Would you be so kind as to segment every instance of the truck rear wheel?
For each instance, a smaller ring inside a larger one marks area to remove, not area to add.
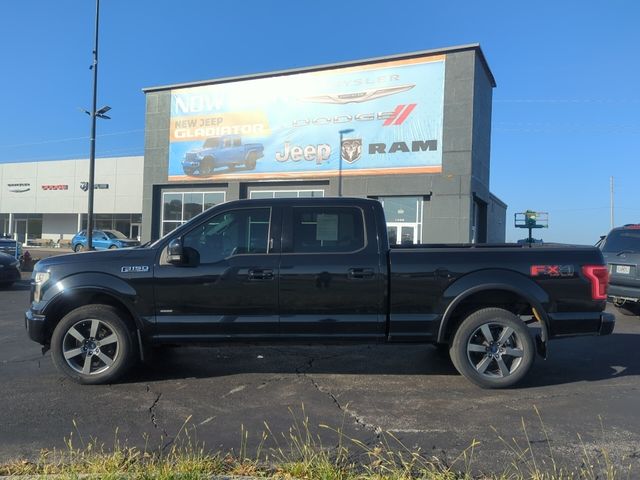
[[[54,330],[51,340],[52,359],[58,370],[80,384],[97,384],[112,383],[122,376],[132,365],[134,348],[132,336],[126,323],[122,320],[120,312],[116,308],[106,305],[87,305],[71,311],[60,321]]]
[[[507,310],[496,308],[485,308],[470,315],[462,322],[455,334],[450,351],[452,361],[457,370],[469,380],[482,388],[503,388],[511,386],[523,379],[533,365],[535,357],[535,346],[528,328],[517,316]]]

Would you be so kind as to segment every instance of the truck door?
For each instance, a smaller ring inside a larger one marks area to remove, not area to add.
[[[186,265],[175,265],[160,261],[155,271],[155,289],[157,334],[167,341],[172,337],[183,340],[195,340],[212,341],[224,339],[250,340],[254,338],[267,339],[278,334],[277,287],[279,252],[280,210],[269,207],[245,207],[222,211],[203,221],[182,236],[183,249],[189,260]]]
[[[301,204],[283,209],[283,248],[280,260],[280,283],[279,288],[280,326],[282,338],[318,340],[358,341],[384,338],[385,330],[383,279],[377,242],[376,227],[373,221],[366,221],[373,216],[357,206],[327,204],[326,200],[321,204]]]

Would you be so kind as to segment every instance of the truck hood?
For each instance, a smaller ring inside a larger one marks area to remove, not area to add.
[[[128,265],[137,260],[149,258],[152,249],[148,248],[134,248],[132,249],[121,249],[97,251],[90,251],[58,255],[46,258],[39,261],[36,265],[36,270],[41,271],[46,270],[50,267],[62,265],[74,265],[83,264],[87,265],[87,271],[93,268],[99,264],[117,264]]]

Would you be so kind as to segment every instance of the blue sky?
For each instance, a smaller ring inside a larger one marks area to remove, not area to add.
[[[525,235],[511,227],[514,213],[530,209],[549,212],[550,228],[540,234],[547,241],[592,243],[609,229],[609,177],[615,177],[616,224],[640,222],[640,3],[635,1],[490,1],[306,1],[237,1],[101,0],[99,106],[110,104],[112,120],[98,123],[97,155],[102,156],[143,154],[144,102],[143,87],[276,70],[480,42],[498,84],[494,92],[491,168],[491,190],[509,205],[507,238],[512,241]],[[79,110],[91,106],[91,61],[95,3],[91,0],[24,0],[0,3],[0,88],[3,93],[0,111],[0,162],[87,157],[90,118]]]

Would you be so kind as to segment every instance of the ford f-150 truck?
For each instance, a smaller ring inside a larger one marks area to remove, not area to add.
[[[264,149],[262,144],[254,143],[243,144],[240,135],[227,135],[225,136],[208,138],[203,144],[201,148],[192,149],[186,153],[182,162],[183,171],[186,175],[193,176],[208,176],[213,174],[216,168],[225,167],[229,169],[233,169],[239,166],[243,166],[248,170],[254,170],[258,159],[263,157],[263,153]]]
[[[383,209],[379,201],[353,198],[285,198],[231,201],[211,208],[152,244],[131,249],[54,256],[37,262],[31,281],[31,305],[24,318],[30,338],[50,349],[56,367],[80,383],[92,384],[116,381],[133,363],[161,344],[212,343],[417,343],[436,344],[447,349],[456,368],[473,383],[488,388],[507,387],[522,379],[532,366],[537,352],[545,356],[549,339],[581,334],[604,335],[612,333],[615,317],[605,312],[608,273],[601,252],[595,247],[496,245],[425,245],[389,246]]]

